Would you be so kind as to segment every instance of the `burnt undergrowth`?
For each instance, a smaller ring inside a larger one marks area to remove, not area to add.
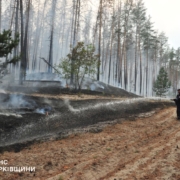
[[[63,100],[59,99],[47,99],[38,97],[28,96],[23,96],[23,100],[28,103],[24,105],[20,103],[18,107],[11,106],[10,109],[7,104],[5,107],[5,102],[9,102],[9,95],[4,95],[0,97],[2,102],[4,102],[4,107],[1,107],[0,122],[0,152],[9,151],[13,151],[18,152],[22,149],[25,148],[34,143],[37,142],[45,141],[49,139],[58,139],[63,138],[67,136],[69,132],[75,132],[74,129],[78,128],[82,128],[96,124],[100,122],[106,122],[111,121],[122,118],[129,120],[139,114],[151,111],[157,108],[164,108],[169,107],[174,105],[171,101],[150,100],[142,98],[129,99],[120,101],[121,100],[108,100],[104,99],[74,101]],[[48,114],[44,113],[37,113],[37,109],[48,107],[52,107],[48,110]],[[29,105],[30,102],[33,104],[30,108]]]
[[[20,85],[6,86],[2,88],[5,90],[11,92],[16,92],[29,94],[38,93],[54,95],[65,94],[71,95],[75,95],[80,93],[90,95],[107,96],[107,97],[110,96],[127,97],[131,98],[136,97],[141,97],[137,95],[130,92],[127,92],[126,90],[111,86],[101,82],[103,88],[98,87],[97,86],[95,90],[85,89],[78,90],[70,88],[65,88],[60,86],[59,83],[56,85],[47,86],[43,86],[43,84],[40,85],[36,84],[36,86],[26,86]],[[47,81],[46,83],[48,84],[49,82]]]

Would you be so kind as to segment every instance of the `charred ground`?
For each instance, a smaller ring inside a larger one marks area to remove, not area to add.
[[[0,134],[1,138],[0,143],[0,151],[2,152],[7,150],[10,151],[12,150],[17,152],[28,145],[33,143],[50,139],[56,139],[63,138],[72,133],[77,133],[77,129],[82,129],[89,126],[95,125],[101,122],[106,122],[108,123],[117,119],[126,120],[124,119],[134,120],[141,113],[149,112],[157,108],[163,108],[175,105],[169,101],[153,100],[141,98],[133,94],[129,95],[128,93],[124,96],[124,90],[121,96],[117,96],[113,94],[106,96],[100,95],[100,99],[96,98],[99,92],[91,92],[96,99],[88,99],[89,92],[85,91],[78,100],[69,100],[61,99],[62,95],[70,93],[71,97],[79,96],[66,89],[59,91],[60,98],[57,96],[57,92],[53,92],[49,93],[53,98],[42,97],[42,88],[35,96],[31,88],[28,95],[26,94],[13,93],[13,91],[9,91],[9,93],[1,93],[0,96],[1,101],[0,116]],[[42,109],[46,107],[50,107],[48,114],[42,113],[38,113],[36,109]],[[98,125],[94,128],[93,126],[93,131],[98,132],[102,130],[101,125]],[[11,104],[11,98],[17,97],[17,104]],[[122,93],[120,89],[119,95]],[[48,94],[44,93],[44,97]],[[87,96],[84,100],[83,96]],[[113,96],[113,99],[109,98]]]

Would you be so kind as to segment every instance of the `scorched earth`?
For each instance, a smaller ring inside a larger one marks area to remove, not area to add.
[[[0,172],[1,179],[6,180],[59,180],[124,180],[146,179],[155,180],[165,179],[175,180],[180,179],[180,126],[180,122],[176,120],[175,109],[174,107],[163,109],[155,111],[157,112],[138,117],[134,120],[119,121],[119,123],[111,124],[104,128],[102,132],[96,133],[91,132],[86,133],[74,134],[64,139],[34,144],[29,146],[17,153],[5,151],[1,156],[1,159],[7,159],[10,166],[36,166],[36,171],[32,173],[28,172],[14,173],[4,172]]]

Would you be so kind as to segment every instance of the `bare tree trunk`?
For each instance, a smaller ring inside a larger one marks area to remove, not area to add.
[[[20,0],[20,9],[21,23],[21,57],[20,72],[19,82],[22,86],[25,75],[25,68],[24,55],[24,51],[23,53],[24,49],[24,29],[23,14],[23,2],[24,1]]]
[[[99,26],[99,38],[98,51],[99,59],[97,67],[97,80],[99,81],[100,70],[100,66],[101,52],[101,39],[102,31],[101,33],[102,25],[102,10],[103,12],[102,5],[102,0],[100,0],[100,5],[99,10],[100,8],[99,13],[99,21],[100,19]]]
[[[126,4],[126,8],[128,9],[125,9],[126,12],[124,12],[128,14],[125,14],[125,18],[124,33],[124,38],[122,50],[122,59],[124,59],[124,85],[126,90],[127,86],[127,61],[126,63],[127,59],[126,57],[127,55],[127,51],[126,53],[127,49],[127,44],[126,46],[127,36],[128,26],[130,13],[133,3],[133,2],[132,0],[125,3],[130,3],[129,9],[127,7],[128,4]]]
[[[103,73],[105,61],[105,57],[106,51],[105,49],[106,45],[105,46],[106,42],[105,44],[105,38],[103,38],[103,44],[103,49],[101,57],[103,57],[100,59],[102,59],[101,63],[101,67],[102,75],[103,75],[102,80],[104,77],[104,73]],[[105,25],[105,20],[104,20],[103,24],[104,28],[106,24]],[[105,36],[105,31],[103,31],[103,37]]]
[[[51,22],[52,20],[50,35],[50,41],[49,56],[49,64],[51,64],[51,66],[48,66],[48,72],[51,73],[52,73],[53,59],[53,47],[54,33],[54,24],[55,18],[56,6],[56,2],[58,1],[54,0],[53,0],[52,5],[52,17]]]
[[[76,14],[74,14],[73,25],[72,24],[73,30],[73,45],[72,43],[73,48],[76,46],[78,33],[79,27],[79,25],[80,21],[79,23],[80,17],[80,8],[81,2],[80,0],[76,0],[76,3],[75,1],[75,0],[73,1],[74,3],[73,7],[75,8],[75,12],[74,10],[72,11]],[[71,77],[70,81],[72,81],[69,83],[73,84],[74,79],[73,66],[75,59],[74,61],[73,57],[74,56],[72,52],[71,67]]]
[[[117,9],[119,9],[118,13],[119,11],[118,24],[118,39],[117,54],[117,73],[116,71],[118,83],[120,83],[122,78],[122,65],[121,50],[122,52],[121,47],[121,24],[120,20],[121,22],[121,0],[120,1],[120,5],[119,5],[120,7]]]
[[[18,32],[19,20],[19,0],[16,0],[16,9],[15,24],[15,34],[19,33]],[[19,45],[18,46],[14,48],[14,51],[13,54],[15,58],[18,54],[18,51]],[[13,72],[14,74],[15,75],[15,69],[16,65],[13,65]],[[14,76],[14,78],[16,77]]]
[[[38,37],[37,41],[36,45],[37,43],[37,49],[38,47],[38,42],[41,50],[42,48],[43,44],[42,39],[40,39],[40,36],[44,36],[41,34],[44,34],[44,20],[45,8],[48,0],[45,0],[43,7],[43,12],[40,25],[40,29],[38,33]],[[34,69],[37,65],[37,58],[36,60],[37,57],[35,53],[34,58],[34,63],[33,61],[34,65]],[[41,68],[41,61],[39,61],[38,66],[37,70],[38,69],[40,72]],[[41,51],[40,52],[40,57],[41,55]]]
[[[148,72],[149,64],[149,57],[148,59],[149,54],[149,50],[147,48],[147,55],[146,59],[147,57],[146,61],[147,59],[146,72],[146,96],[148,96],[148,76],[149,78],[148,74],[149,70]]]
[[[28,0],[27,10],[25,11],[27,11],[26,20],[25,32],[24,41],[24,54],[23,52],[24,60],[24,67],[26,72],[28,60],[28,35],[29,23],[30,9],[31,0]]]
[[[16,8],[16,2],[15,0],[13,6],[12,4],[13,8],[12,15],[10,23],[10,29],[12,29],[13,21],[16,9],[15,6]]]
[[[128,69],[127,58],[127,50],[125,50],[124,55],[124,84],[125,90],[127,90],[128,78],[128,74],[127,67]]]
[[[65,21],[66,23],[66,12],[65,8],[67,4],[66,0],[64,0],[64,8],[63,15],[62,20],[63,18],[62,32],[62,47],[61,56],[65,55],[63,54],[64,46],[64,41],[65,35],[64,34],[66,25]],[[66,47],[65,46],[65,48],[66,48]]]
[[[140,69],[140,88],[139,92],[141,96],[142,92],[142,58],[141,51],[140,38],[139,39],[139,46],[138,44],[139,52],[139,56],[140,60],[139,58],[140,63],[139,61],[140,67],[139,66]]]
[[[52,66],[53,64],[53,35],[54,31],[53,33],[54,29],[52,26],[50,38],[50,43],[49,56],[49,62]],[[52,69],[51,66],[48,65],[48,72],[51,73],[52,73]]]
[[[109,65],[108,80],[108,84],[110,84],[110,80],[111,70],[112,56],[112,50],[114,38],[114,33],[115,35],[114,30],[114,26],[115,16],[114,1],[113,2],[113,14],[112,18],[111,33],[111,38],[110,42],[111,40],[110,49],[110,54]]]
[[[136,33],[135,46],[135,68],[134,81],[134,90],[135,94],[136,92],[137,88],[136,90],[137,82],[137,35],[138,29],[137,28],[139,27],[136,27]]]
[[[36,26],[39,28],[36,29],[36,33],[33,47],[34,48],[33,51],[32,66],[32,71],[35,71],[37,64],[37,55],[39,42],[41,29],[42,23],[42,19],[41,21],[39,17],[40,15],[40,10],[39,5],[40,7],[40,0],[38,3],[38,13],[36,22]],[[46,1],[45,0],[43,11],[43,17],[44,15],[44,10]]]
[[[106,72],[106,68],[109,54],[109,51],[107,49],[109,49],[109,41],[106,46],[106,50],[105,58],[104,62],[105,60],[104,67],[104,72]]]
[[[1,28],[2,24],[2,0],[0,0],[0,32],[1,34],[1,30],[2,26]]]

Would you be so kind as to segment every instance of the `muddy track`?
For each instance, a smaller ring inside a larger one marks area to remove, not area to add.
[[[180,166],[179,162],[180,158],[180,121],[176,121],[175,108],[170,107],[159,111],[150,117],[142,118],[138,118],[134,121],[124,121],[118,124],[108,126],[101,133],[93,133],[75,134],[65,139],[37,144],[32,145],[18,153],[8,152],[4,152],[0,158],[9,160],[9,165],[24,166],[22,165],[36,166],[36,173],[4,173],[0,172],[0,176],[5,177],[2,179],[7,180],[15,178],[19,180],[27,179],[40,180],[57,180],[61,179],[66,180],[116,180],[142,180],[146,179],[155,180],[166,179],[175,180],[180,179],[180,174],[179,170]]]

